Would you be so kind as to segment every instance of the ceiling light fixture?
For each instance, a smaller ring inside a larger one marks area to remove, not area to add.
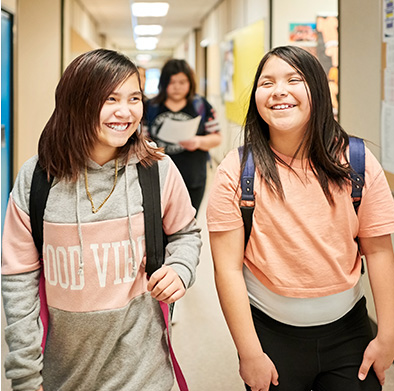
[[[138,37],[135,42],[137,50],[153,50],[156,48],[158,41],[159,40],[155,37]]]
[[[140,2],[136,2],[131,4],[132,14],[137,17],[162,17],[168,14],[169,4],[164,2],[156,2],[152,3]]]
[[[137,54],[136,59],[139,62],[144,63],[148,62],[152,59],[152,55],[148,54]]]
[[[158,35],[162,33],[163,27],[160,25],[136,25],[134,28],[135,35],[136,34],[140,36],[145,35],[143,36],[150,35],[148,36],[154,35]]]

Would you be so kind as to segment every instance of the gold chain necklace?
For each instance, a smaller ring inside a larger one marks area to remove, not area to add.
[[[92,212],[94,214],[98,212],[106,202],[112,194],[115,188],[117,182],[118,170],[118,159],[116,159],[115,162],[115,177],[113,186],[109,194],[108,195],[96,210],[94,206],[93,200],[89,190],[88,183],[87,167],[85,164],[85,187],[87,196],[91,204]]]

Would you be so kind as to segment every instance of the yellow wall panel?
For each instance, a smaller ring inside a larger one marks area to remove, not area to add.
[[[234,100],[225,102],[226,110],[226,116],[229,120],[238,124],[243,124],[247,109],[251,90],[255,73],[258,65],[264,54],[264,23],[262,20],[248,26],[234,31],[226,35],[226,41],[233,41],[233,61],[234,65],[233,84]]]

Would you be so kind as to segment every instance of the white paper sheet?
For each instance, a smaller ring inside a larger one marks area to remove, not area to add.
[[[394,69],[394,38],[391,39],[387,41],[386,50],[386,68],[393,69]]]
[[[394,106],[383,101],[382,108],[382,130],[382,165],[385,170],[389,172],[394,173]]]
[[[384,97],[385,102],[389,104],[394,105],[394,68],[385,68],[384,73]]]
[[[158,138],[162,140],[167,142],[176,144],[182,141],[191,139],[192,137],[196,135],[200,121],[201,121],[201,115],[190,120],[184,121],[178,121],[168,118],[165,119],[157,135]]]

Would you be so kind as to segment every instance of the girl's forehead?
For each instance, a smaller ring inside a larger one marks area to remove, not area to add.
[[[188,79],[187,75],[183,72],[178,72],[180,73],[173,74],[171,77],[172,80],[179,80]]]
[[[138,77],[137,72],[134,73],[126,77],[125,79],[118,83],[114,89],[115,90],[121,89],[122,87],[126,86],[130,87],[130,85],[139,84],[138,81]]]
[[[290,71],[298,73],[299,72],[288,63],[288,62],[281,58],[277,56],[271,56],[265,63],[262,69],[262,73],[267,69],[279,71],[284,71],[288,72]]]
[[[298,75],[304,78],[301,72],[290,64],[285,60],[281,58],[276,56],[271,56],[265,63],[262,68],[259,76],[259,80],[265,77],[277,77]]]

